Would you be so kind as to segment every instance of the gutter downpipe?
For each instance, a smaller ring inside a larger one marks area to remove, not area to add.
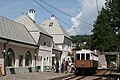
[[[9,42],[8,39],[7,41],[4,45],[4,49],[2,53],[3,53],[4,61],[4,74],[3,74],[5,77],[6,73],[6,68],[5,70],[6,64],[6,59],[5,61],[6,57],[6,46]]]
[[[36,68],[36,63],[37,57],[37,53],[38,47],[37,49],[36,47],[34,56],[35,58],[35,70]],[[36,71],[37,71],[37,70],[36,69]]]

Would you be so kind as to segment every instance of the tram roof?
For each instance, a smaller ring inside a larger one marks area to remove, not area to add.
[[[96,52],[89,50],[85,49],[81,49],[83,50],[76,51],[76,54],[80,54],[78,53],[82,54],[87,53],[96,55],[98,55],[94,53]]]
[[[94,54],[94,52],[90,50],[83,49],[75,52],[78,53],[89,53],[93,52]]]

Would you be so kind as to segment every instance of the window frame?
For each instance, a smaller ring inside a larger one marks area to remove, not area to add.
[[[81,53],[81,60],[85,60],[85,53]],[[83,57],[83,55],[84,55],[84,56]]]
[[[90,54],[89,53],[86,53],[86,60],[90,60]],[[88,54],[89,56],[87,57]],[[89,58],[88,57],[89,57]]]
[[[80,60],[80,54],[76,54],[76,60]],[[78,56],[79,56],[79,57],[78,58]]]
[[[30,52],[28,51],[25,56],[25,66],[31,66],[32,64],[32,56]],[[29,57],[28,58],[28,56],[29,56]],[[28,59],[28,60],[27,61],[27,59]]]
[[[6,57],[5,61],[6,60],[5,66],[7,67],[11,67],[15,66],[15,56],[14,52],[12,48],[10,48],[7,50]],[[12,59],[12,60],[11,61],[11,59]]]

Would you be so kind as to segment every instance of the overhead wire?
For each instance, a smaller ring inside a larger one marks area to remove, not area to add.
[[[71,28],[71,27],[70,25],[63,21],[63,20],[56,16],[59,20]],[[76,27],[72,27],[74,30],[78,33],[76,34],[81,34],[74,28]]]
[[[45,4],[61,12],[65,14],[70,17],[75,17],[71,15],[55,7],[47,3],[42,0],[38,0]],[[93,25],[85,21],[81,20],[77,18],[74,18],[77,20],[89,25],[93,26]]]
[[[34,1],[41,7],[46,10],[46,11],[52,15],[55,15],[53,13],[48,10],[48,9],[43,6],[38,2],[36,0],[32,0]],[[71,27],[71,26],[58,17],[56,15],[57,20],[58,19],[65,24],[70,27]],[[78,34],[80,34],[76,29],[72,27]]]

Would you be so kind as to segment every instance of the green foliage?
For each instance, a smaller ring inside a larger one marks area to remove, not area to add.
[[[106,4],[106,8],[109,12],[111,19],[111,26],[115,28],[113,29],[117,29],[120,28],[119,23],[120,25],[120,4],[119,0],[105,0],[107,1]]]
[[[103,8],[102,9],[98,16],[96,21],[95,22],[93,27],[94,27],[92,31],[93,31],[92,42],[92,47],[93,49],[97,49],[101,51],[117,51],[118,39],[116,32],[119,25],[118,23],[119,23],[120,16],[118,17],[117,13],[119,14],[120,12],[118,13],[114,7],[115,6],[120,9],[116,4],[113,3],[118,0],[112,0],[114,2],[108,2],[111,1],[111,0],[107,0],[106,5],[106,6],[107,7]],[[114,12],[115,10],[116,12]]]
[[[97,50],[108,52],[117,51],[118,44],[119,46],[120,44],[120,25],[119,27],[120,23],[120,4],[119,0],[106,0],[105,7],[106,8],[102,8],[102,9],[98,16],[97,17],[96,21],[94,23],[92,33],[93,31],[93,35],[89,36],[88,35],[84,35],[80,36],[81,35],[73,36],[72,35],[73,43],[76,43],[76,49],[88,48],[93,50],[95,49],[99,49]],[[81,45],[85,42],[87,43],[85,45]],[[119,34],[116,34],[117,33]]]
[[[85,49],[90,49],[91,47],[91,35],[78,35],[74,36],[71,36],[72,39],[74,44],[76,44],[76,48],[74,49],[78,50]]]

